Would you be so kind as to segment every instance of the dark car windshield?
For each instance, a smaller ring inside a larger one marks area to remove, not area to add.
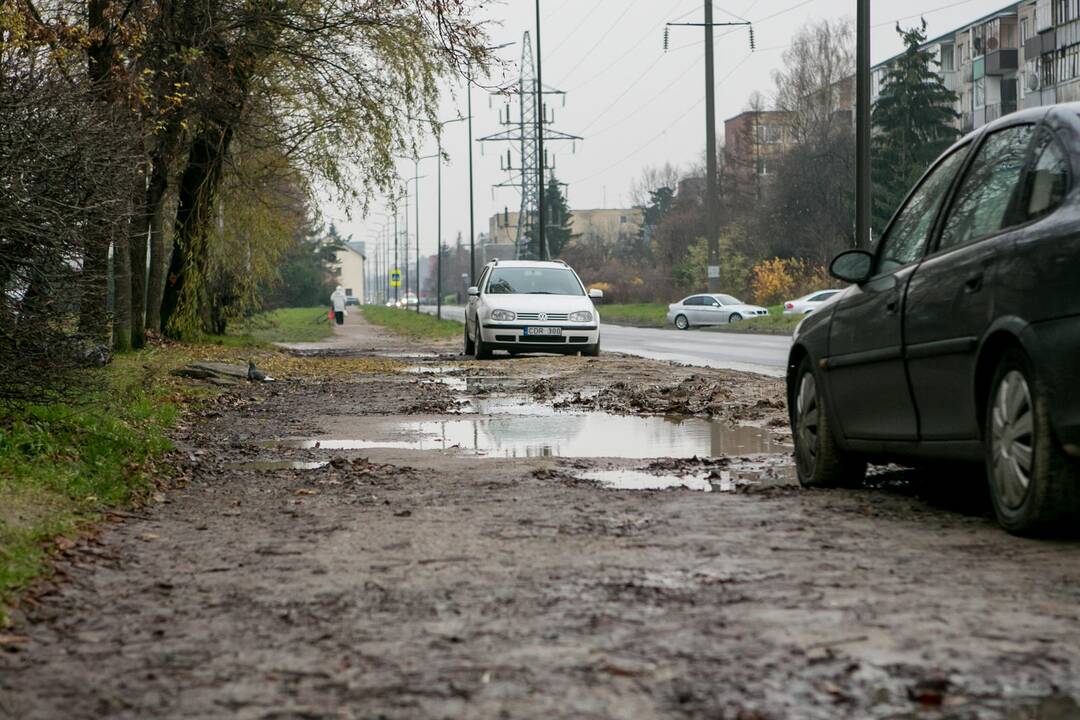
[[[491,294],[540,294],[582,296],[584,292],[581,285],[570,270],[557,268],[515,267],[495,267],[492,272],[487,287],[487,292]]]

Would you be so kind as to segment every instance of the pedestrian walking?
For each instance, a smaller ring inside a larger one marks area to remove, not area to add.
[[[335,319],[337,325],[343,325],[346,307],[346,296],[342,286],[338,285],[330,297]]]

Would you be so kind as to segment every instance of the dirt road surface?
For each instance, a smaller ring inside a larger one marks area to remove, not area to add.
[[[780,380],[725,371],[688,368],[617,356],[460,362],[449,347],[409,347],[351,317],[333,352],[369,354],[416,353],[378,371],[240,387],[187,421],[177,436],[185,478],[154,507],[118,519],[68,553],[59,577],[18,610],[13,634],[26,640],[0,644],[0,718],[993,718],[1057,720],[1080,717],[1080,544],[1016,539],[995,528],[978,488],[897,469],[880,469],[862,490],[804,491],[793,485]]]

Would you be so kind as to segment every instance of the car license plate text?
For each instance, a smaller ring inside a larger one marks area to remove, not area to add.
[[[525,327],[525,335],[534,336],[562,336],[564,330],[560,327]]]

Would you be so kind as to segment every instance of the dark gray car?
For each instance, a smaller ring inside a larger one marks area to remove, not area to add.
[[[833,259],[832,275],[853,284],[837,300],[807,318],[796,331],[789,362],[787,384],[799,479],[806,486],[849,485],[862,479],[867,461],[971,461],[985,463],[994,508],[1000,524],[1013,533],[1036,534],[1076,527],[1080,520],[1080,279],[1080,191],[1075,180],[1080,170],[1080,103],[1013,113],[965,137],[941,156],[911,192],[871,252],[851,250]]]

